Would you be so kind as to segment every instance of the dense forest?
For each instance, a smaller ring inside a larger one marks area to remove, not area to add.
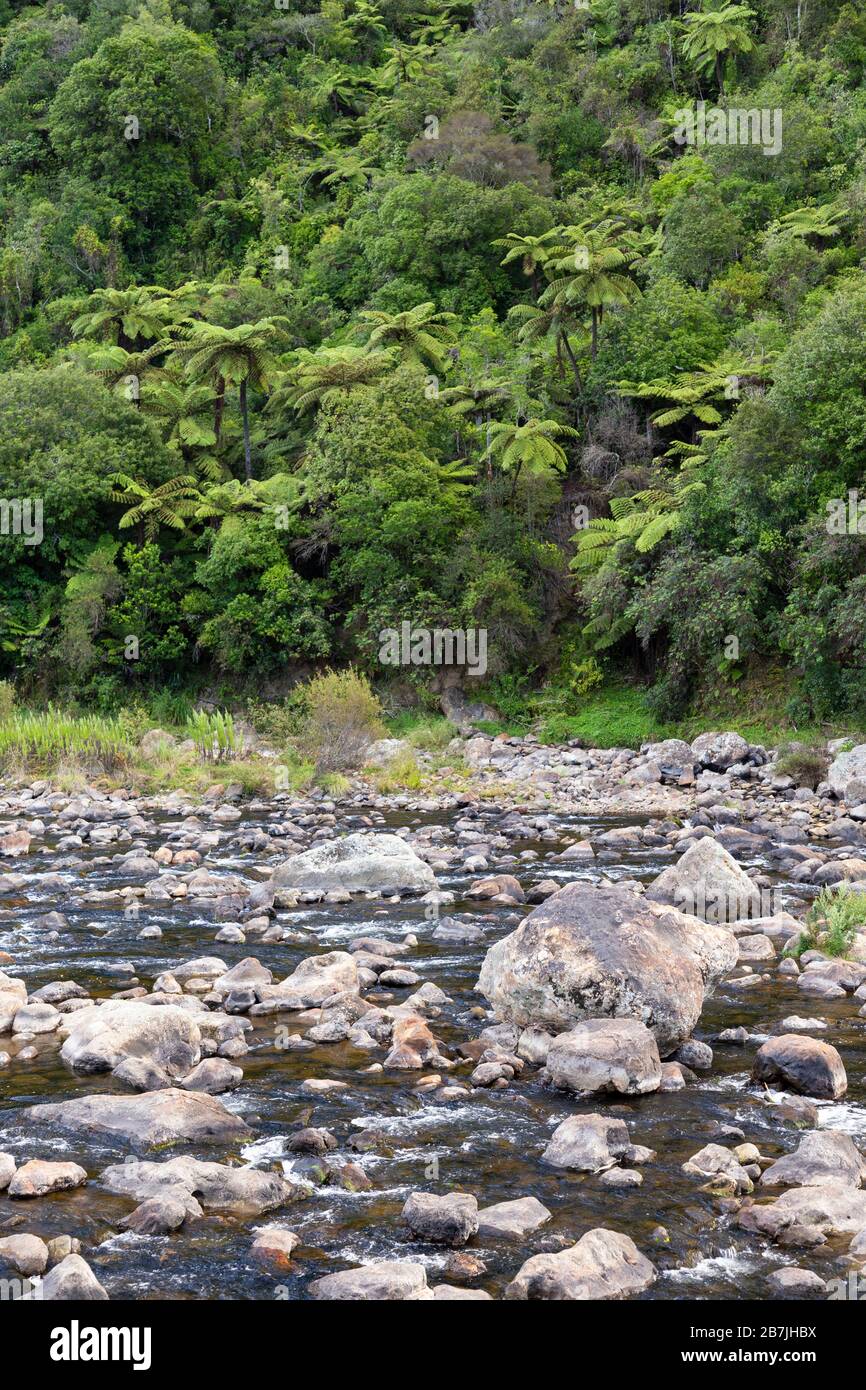
[[[682,0],[321,0],[74,0],[0,3],[0,674],[32,701],[59,699],[110,712],[137,691],[258,693],[285,690],[298,675],[351,663],[381,683],[380,632],[404,624],[487,631],[486,700],[512,714],[537,691],[566,716],[602,681],[640,684],[656,716],[672,720],[762,674],[781,681],[791,722],[866,717],[866,511],[858,501],[866,449],[866,11],[842,0]],[[395,674],[423,694],[439,673],[415,666]]]

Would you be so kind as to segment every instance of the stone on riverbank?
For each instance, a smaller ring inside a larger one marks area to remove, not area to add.
[[[477,1235],[481,1238],[497,1237],[519,1239],[537,1229],[551,1219],[551,1213],[536,1197],[528,1196],[512,1200],[500,1202],[479,1210]]]
[[[866,1162],[850,1137],[839,1131],[827,1130],[806,1133],[795,1151],[780,1158],[764,1170],[760,1179],[763,1186],[811,1187],[824,1185],[831,1181],[858,1188],[866,1176]]]
[[[760,888],[740,867],[732,856],[717,840],[708,835],[696,840],[675,864],[665,868],[647,888],[646,897],[651,901],[670,904],[685,914],[719,926],[761,915],[762,905]]]
[[[314,1299],[321,1301],[403,1301],[411,1295],[427,1288],[426,1270],[422,1264],[406,1261],[379,1261],[372,1264],[324,1276],[310,1284],[309,1292]]]
[[[574,1171],[600,1173],[614,1166],[630,1149],[631,1141],[625,1121],[617,1118],[608,1118],[597,1114],[581,1115],[568,1116],[556,1129],[542,1156],[542,1161],[553,1166]]]
[[[74,1189],[87,1182],[87,1174],[84,1168],[72,1162],[55,1162],[39,1160],[30,1160],[17,1169],[8,1187],[8,1196],[21,1199],[41,1197],[49,1193]]]
[[[403,1207],[402,1216],[414,1234],[421,1239],[432,1243],[456,1247],[464,1245],[478,1230],[478,1200],[470,1194],[460,1193],[450,1193],[443,1195],[416,1192],[411,1194]]]
[[[739,1226],[748,1231],[766,1236],[772,1240],[779,1240],[794,1228],[813,1228],[818,1233],[828,1236],[855,1235],[866,1227],[866,1192],[842,1183],[829,1181],[821,1186],[793,1188],[786,1191],[773,1202],[752,1204],[742,1209],[737,1218]]]
[[[285,1204],[297,1196],[297,1189],[279,1174],[246,1167],[242,1168],[181,1156],[163,1161],[136,1161],[110,1166],[101,1174],[101,1183],[110,1192],[131,1197],[142,1203],[156,1196],[175,1197],[187,1205],[187,1199],[194,1198],[197,1205],[207,1210],[238,1215],[258,1215]]]
[[[626,1095],[646,1094],[658,1089],[662,1080],[662,1069],[655,1037],[643,1023],[631,1018],[588,1019],[555,1038],[547,1053],[546,1074],[552,1085],[573,1093],[612,1093]]]
[[[52,1269],[44,1278],[41,1289],[41,1299],[48,1301],[107,1301],[109,1296],[84,1259],[76,1254],[69,1254]]]
[[[335,951],[304,959],[290,975],[282,981],[262,991],[263,1010],[271,1011],[275,1008],[288,1011],[317,1007],[332,995],[346,993],[358,995],[360,987],[357,965],[353,955],[345,951]]]
[[[0,1268],[6,1267],[25,1278],[42,1275],[47,1266],[49,1257],[48,1246],[39,1238],[29,1234],[19,1234],[0,1238]]]

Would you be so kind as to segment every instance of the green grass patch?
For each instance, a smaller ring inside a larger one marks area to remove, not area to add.
[[[385,720],[388,736],[405,740],[414,748],[424,751],[439,752],[445,749],[458,732],[457,728],[443,716],[425,711],[403,711]]]
[[[602,748],[617,747],[637,748],[642,743],[675,736],[676,726],[663,724],[648,710],[643,691],[635,687],[608,687],[588,694],[582,709],[577,713],[568,715],[552,714],[543,719],[538,734],[541,742],[548,744],[564,743],[573,738],[579,738],[589,746]]]
[[[805,920],[804,927],[797,940],[785,953],[797,959],[807,950],[817,949],[827,956],[844,958],[851,949],[859,928],[866,927],[866,893],[852,890],[848,884],[843,883],[837,886],[823,888],[813,904]]]

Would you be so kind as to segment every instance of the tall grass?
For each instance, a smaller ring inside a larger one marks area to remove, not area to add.
[[[63,765],[76,765],[89,770],[111,772],[127,766],[133,751],[126,725],[120,718],[93,715],[69,716],[50,706],[46,712],[15,711],[0,721],[0,766],[5,771],[19,767],[44,771],[51,771]]]
[[[233,717],[228,711],[216,711],[211,712],[197,711],[190,717],[187,727],[191,736],[195,741],[202,760],[218,762],[232,760],[240,750],[240,741],[235,731]]]

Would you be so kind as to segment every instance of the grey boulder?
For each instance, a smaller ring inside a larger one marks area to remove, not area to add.
[[[425,891],[434,888],[436,881],[432,870],[401,837],[396,835],[358,832],[333,841],[328,841],[291,857],[276,869],[272,881],[276,887],[289,887],[327,890],[341,888],[351,891],[378,891],[387,887]]]
[[[505,1290],[505,1299],[517,1301],[563,1301],[623,1299],[645,1291],[657,1279],[656,1270],[628,1236],[602,1228],[597,1228],[588,1232],[572,1247],[557,1253],[536,1255],[527,1260]]]
[[[514,932],[497,941],[486,954],[477,986],[501,1020],[561,1033],[587,1018],[635,1018],[651,1029],[663,1053],[672,1051],[690,1035],[700,1015],[706,992],[737,963],[737,945],[732,933],[643,898],[625,888],[575,882],[534,909]]]

